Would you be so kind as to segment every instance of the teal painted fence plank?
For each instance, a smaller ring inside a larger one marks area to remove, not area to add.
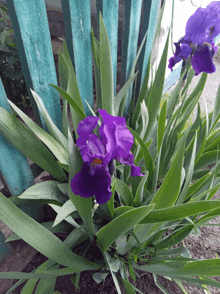
[[[0,176],[3,181],[4,185],[6,185],[6,189],[11,196],[15,196],[20,194],[34,183],[34,179],[27,161],[27,158],[25,157],[12,145],[0,134],[0,151],[1,149],[0,158]],[[0,230],[0,260],[2,260],[8,256],[12,250],[11,244],[5,243],[5,238],[2,232]],[[7,100],[6,94],[0,77],[0,106],[11,112],[11,109]],[[32,210],[34,208],[32,204]],[[25,209],[25,206],[22,207]],[[31,209],[31,207],[28,208]]]
[[[122,56],[121,79],[121,86],[123,86],[128,79],[137,53],[137,49],[140,23],[141,11],[142,0],[127,0],[126,3],[124,13],[125,20],[123,32],[122,49]],[[126,118],[129,111],[131,99],[132,89],[132,85],[131,85],[126,98],[125,109],[124,115]]]
[[[116,94],[116,89],[117,69],[117,55],[118,35],[118,11],[119,1],[117,0],[104,0],[106,1],[101,0],[97,0],[97,5],[96,3],[97,9],[97,17],[99,16],[99,12],[101,12],[105,24],[109,39],[111,48],[112,65],[113,69],[113,76],[114,90],[114,94]]]
[[[138,63],[138,69],[140,73],[140,81],[137,88],[138,91],[141,87],[144,80],[145,75],[148,64],[149,58],[152,48],[153,41],[156,27],[158,14],[159,12],[161,1],[159,0],[144,0],[144,8],[143,25],[141,29],[141,41],[148,30],[147,39]]]
[[[71,23],[71,17],[70,13],[69,6],[66,1],[61,0],[61,2],[63,13],[63,17],[65,24],[65,41],[66,39],[67,46],[71,59],[74,66],[75,67],[74,59],[73,42],[72,28]]]
[[[12,196],[15,196],[20,194],[34,183],[34,179],[26,157],[23,155],[10,143],[0,134],[0,151],[1,149],[0,158],[0,171],[3,177]],[[11,112],[11,111],[1,79],[0,80],[0,106]]]
[[[0,231],[0,261],[7,257],[9,253],[13,250],[12,246],[8,243],[5,243],[5,239],[6,240],[3,234]]]
[[[59,93],[52,87],[48,84],[51,83],[57,85],[57,80],[52,48],[46,9],[45,2],[44,0],[8,0],[7,3],[9,14],[11,19],[19,54],[20,59],[30,99],[38,122],[46,129],[44,119],[38,113],[37,107],[31,94],[29,89],[31,88],[41,97],[50,116],[59,129],[62,130],[62,120]]]
[[[76,76],[79,89],[83,104],[84,109],[87,116],[92,114],[91,113],[85,101],[85,99],[92,108],[93,104],[93,88],[92,65],[91,38],[91,13],[90,0],[62,0],[62,5],[64,21],[65,22],[66,38],[69,52],[71,57],[73,58],[73,47],[74,49],[74,60]],[[70,41],[73,40],[73,43]]]
[[[0,151],[1,149],[0,158],[0,175],[4,185],[6,185],[6,189],[9,195],[7,196],[16,196],[21,194],[28,188],[34,184],[34,177],[31,168],[30,168],[26,157],[22,154],[9,142],[0,134]],[[39,215],[38,212],[42,205],[43,204],[38,204],[27,202],[18,207],[35,219],[38,219]],[[7,98],[1,79],[0,80],[0,106],[4,108],[11,113],[12,113],[11,109],[7,100]],[[1,253],[1,247],[0,249],[0,255]]]

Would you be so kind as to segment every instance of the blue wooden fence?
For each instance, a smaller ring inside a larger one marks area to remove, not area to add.
[[[29,89],[33,89],[42,99],[46,107],[49,114],[60,130],[62,129],[61,122],[62,121],[59,94],[48,83],[58,84],[54,62],[49,28],[45,3],[45,0],[7,0],[7,4],[14,31],[20,59],[31,103],[38,123],[46,130],[45,122],[39,113],[36,105]],[[70,55],[75,67],[77,80],[86,115],[90,114],[89,108],[85,102],[85,98],[92,108],[93,102],[93,88],[92,65],[91,40],[91,13],[90,0],[62,0],[63,18],[64,18],[67,44]],[[156,20],[159,12],[161,0],[126,0],[124,13],[125,21],[122,43],[122,76],[123,84],[128,79],[137,51],[139,30],[142,38],[148,29],[148,37],[144,48],[144,52],[139,62],[141,64],[140,79],[142,81],[147,67],[156,25]],[[32,173],[26,158],[19,152],[0,134],[0,173],[12,196],[18,195],[34,183],[34,178],[38,175]],[[110,41],[111,46],[114,82],[115,89],[116,87],[117,61],[118,31],[118,0],[96,0],[97,14],[101,11],[106,27]],[[11,112],[3,86],[0,79],[0,105]],[[140,28],[141,10],[142,8],[144,24]],[[127,97],[126,109],[128,109],[130,97]],[[8,250],[8,246],[4,248],[3,246],[0,253]],[[4,239],[0,231],[0,243]]]

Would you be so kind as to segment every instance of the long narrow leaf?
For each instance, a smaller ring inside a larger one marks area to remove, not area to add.
[[[71,249],[75,246],[88,238],[82,230],[76,229],[74,229],[64,241],[64,245]],[[43,271],[50,269],[57,264],[52,260],[47,260],[36,269],[31,272],[32,274],[35,273],[37,274],[42,272]],[[24,282],[31,277],[30,276],[27,278],[23,278],[19,281],[11,288],[4,294],[9,294]],[[27,283],[31,282],[32,285],[32,283],[30,279]],[[37,276],[33,276],[33,278],[35,277]]]
[[[195,166],[195,170],[200,169],[202,169],[212,163],[215,163],[218,156],[219,152],[218,150],[214,151],[210,151],[203,154],[198,161]]]
[[[72,230],[72,226],[69,225],[63,222],[58,225],[55,227],[53,227],[53,221],[51,221],[47,222],[41,223],[41,225],[54,234],[55,233],[70,233]],[[21,239],[17,234],[13,234],[4,241],[7,242],[8,242],[16,240],[20,240]]]
[[[209,130],[209,134],[213,130],[217,123],[219,119],[220,111],[220,84],[219,86],[216,94],[215,101],[215,106],[214,104],[212,119],[211,124]]]
[[[183,112],[185,112],[186,109],[191,102],[195,99],[198,101],[201,95],[205,85],[207,78],[208,74],[204,72],[203,72],[200,79],[198,83],[188,98],[184,104],[183,108],[182,109],[181,116]]]
[[[158,125],[157,143],[157,150],[159,154],[159,150],[160,150],[164,135],[166,119],[167,107],[167,101],[165,101],[162,107],[159,118]]]
[[[158,209],[150,212],[148,216],[141,221],[140,220],[140,224],[149,223],[153,223],[162,222],[180,219],[191,216],[215,209],[215,208],[220,207],[220,201],[216,201],[212,200],[214,201],[197,201],[184,204],[181,204],[173,207],[169,207],[164,209]]]
[[[150,206],[141,207],[132,209],[132,210],[127,212],[113,220],[105,226],[100,229],[96,234],[97,238],[97,243],[103,252],[105,252],[109,247],[117,238],[125,233],[133,227],[138,223],[145,217],[149,214],[152,209],[153,209],[154,205],[148,205]]]
[[[59,87],[55,85],[51,84],[50,85],[58,91],[68,102],[77,112],[80,115],[81,119],[81,120],[85,118],[86,117],[84,112],[80,107],[74,100],[66,91]]]
[[[112,64],[111,53],[110,44],[108,36],[104,22],[100,11],[99,20],[100,42],[100,71],[101,85],[102,105],[103,109],[105,109],[110,115],[114,115],[114,109],[113,105],[114,95],[113,74]]]
[[[216,150],[217,147],[220,143],[220,130],[217,131],[211,136],[206,140],[205,144],[205,148],[204,152],[213,151],[211,150]]]
[[[63,134],[57,127],[52,120],[47,111],[42,100],[37,93],[30,89],[33,96],[40,112],[42,115],[45,121],[47,127],[52,137],[56,140],[67,150],[68,150],[68,143],[67,139]]]
[[[135,79],[137,77],[138,73],[137,71],[133,76],[132,75],[120,90],[116,96],[115,95],[114,101],[115,115],[118,115],[119,111],[119,107],[121,102],[124,97],[126,97],[128,90]]]
[[[67,199],[67,197],[61,193],[62,192],[58,189],[57,184],[60,182],[54,181],[46,181],[44,182],[38,183],[30,187],[22,193],[22,194],[18,197],[22,199],[33,200],[46,200],[48,204],[49,203],[57,204],[58,205],[62,205]]]
[[[49,258],[62,265],[77,269],[75,271],[81,271],[97,269],[99,268],[99,266],[79,256],[71,251],[68,247],[63,244],[61,240],[54,235],[26,214],[17,207],[0,192],[0,204],[1,202],[0,218],[5,224],[31,246]],[[6,277],[8,273],[4,273]],[[24,278],[23,276],[18,278]],[[13,275],[13,280],[15,277]]]
[[[220,274],[220,260],[218,259],[206,259],[208,260],[203,260],[195,261],[188,263],[181,269],[177,270],[177,275],[192,276],[190,275],[197,276],[219,276]]]
[[[137,207],[141,205],[143,201],[144,188],[146,181],[148,178],[148,173],[149,175],[148,170],[145,175],[146,176],[142,178],[139,184],[136,192],[134,201],[134,205]]]
[[[142,139],[140,137],[135,131],[128,127],[127,127],[130,131],[134,137],[138,142],[140,144],[142,152],[143,152],[145,164],[146,170],[149,170],[149,173],[150,175],[154,167],[153,162],[153,160],[151,154],[146,146],[146,145]],[[137,160],[135,160],[135,164],[137,164]]]
[[[63,56],[65,60],[66,65],[68,68],[68,76],[69,74],[68,81],[67,89],[66,91],[69,96],[72,97],[72,102],[74,101],[76,106],[76,103],[82,111],[84,114],[84,110],[82,101],[80,93],[78,86],[75,72],[73,66],[71,58],[69,54],[67,46],[65,40],[63,43]],[[78,137],[78,135],[76,131],[79,123],[81,120],[81,115],[75,107],[73,107],[66,97],[62,96],[70,103],[70,108],[73,125],[75,132],[76,140]]]
[[[100,44],[96,38],[95,39],[93,28],[92,29],[91,35],[92,51],[92,57],[93,61],[95,78],[96,94],[97,107],[98,109],[102,109],[101,92],[100,73]]]
[[[58,57],[58,71],[59,81],[60,87],[67,91],[69,76],[68,67],[66,63],[65,59],[60,49]],[[68,135],[67,131],[69,126],[68,115],[68,104],[67,100],[62,97],[63,106],[62,113],[62,119],[63,133],[66,138]]]
[[[106,263],[107,264],[109,269],[112,276],[112,278],[114,282],[116,289],[118,293],[118,294],[122,294],[121,291],[119,283],[117,278],[115,274],[112,269],[111,264],[109,261],[110,258],[107,252],[106,251],[103,255]]]
[[[5,108],[0,107],[0,133],[17,149],[24,155],[45,170],[55,178],[62,182],[66,180],[66,176],[54,157],[50,152],[44,145],[33,133],[30,129],[14,116],[4,109]]]
[[[195,161],[196,150],[197,142],[197,132],[196,134],[193,147],[191,160],[190,163],[186,178],[184,185],[184,186],[178,199],[176,204],[182,204],[185,199],[185,197],[189,189],[190,183],[192,179],[194,167]]]
[[[114,182],[116,184],[115,189],[117,192],[121,197],[125,205],[132,205],[132,204],[134,200],[131,192],[128,186],[122,181],[117,178],[112,178],[112,186]]]
[[[164,49],[159,66],[156,73],[152,88],[148,97],[146,101],[146,105],[148,109],[149,115],[149,122],[147,132],[146,132],[144,137],[144,141],[147,141],[155,124],[160,104],[162,96],[165,73],[167,61],[167,57],[169,40],[169,36],[170,32],[168,32],[168,34],[166,42]]]
[[[55,220],[53,226],[54,227],[58,225],[60,223],[69,215],[73,212],[77,210],[76,209],[71,200],[70,199],[64,203],[62,207],[62,208],[57,215]]]
[[[8,101],[11,106],[27,125],[40,139],[51,151],[61,163],[68,165],[69,163],[68,153],[67,148],[65,148],[56,140],[43,129],[40,127],[23,112],[12,102],[9,99]]]
[[[167,174],[165,179],[155,195],[154,196],[150,203],[155,203],[155,209],[163,208],[171,206],[173,206],[177,199],[181,186],[181,178],[183,162],[185,146],[185,136],[180,139],[180,146],[175,157],[171,166]]]

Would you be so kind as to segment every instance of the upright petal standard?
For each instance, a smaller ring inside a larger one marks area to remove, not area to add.
[[[191,57],[191,63],[197,75],[202,72],[211,73],[215,72],[216,68],[213,62],[213,55],[217,52],[218,48],[217,46],[214,46],[214,38],[220,34],[220,1],[214,1],[205,8],[198,8],[194,14],[188,19],[185,30],[185,36],[178,41],[180,42],[174,43],[176,50],[174,56],[169,59],[168,67],[172,72],[174,65],[182,60],[186,61],[187,59]]]
[[[100,118],[91,116],[87,117],[79,123],[77,131],[79,136],[77,140],[76,144],[80,149],[80,153],[84,162],[80,172],[75,175],[71,182],[71,188],[75,195],[79,195],[82,197],[88,198],[95,196],[97,203],[102,204],[106,203],[111,197],[112,193],[110,189],[111,181],[111,176],[113,172],[113,158],[123,164],[131,165],[131,176],[145,176],[141,171],[140,167],[134,166],[134,158],[131,150],[134,140],[133,136],[126,126],[126,121],[124,117],[117,117],[110,115],[104,110],[98,109],[99,112],[103,120],[99,130],[100,139],[96,134],[92,133],[93,129],[97,126]]]

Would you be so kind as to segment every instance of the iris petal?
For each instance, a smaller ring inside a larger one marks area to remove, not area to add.
[[[171,69],[172,72],[173,68],[175,65],[176,64],[182,60],[181,58],[183,58],[187,59],[190,55],[192,52],[192,50],[189,44],[185,43],[185,41],[186,40],[182,39],[177,43],[174,43],[175,47],[176,45],[176,50],[173,58],[172,56],[169,60],[168,68]]]
[[[169,60],[168,68],[172,70],[170,71],[173,71],[173,67],[176,66],[174,65],[181,61],[181,58],[178,56],[174,57],[171,57]]]
[[[106,166],[97,165],[95,168],[96,170],[93,176],[90,173],[90,164],[88,163],[83,163],[83,165],[81,171],[77,173],[74,177],[71,182],[71,188],[74,194],[76,195],[80,195],[81,197],[88,198],[92,197],[94,195],[96,198],[97,203],[102,204],[108,202],[111,197],[112,193],[110,189],[111,181],[111,177],[109,174],[108,167]]]
[[[197,50],[196,51],[191,60],[192,66],[196,72],[196,76],[197,75],[201,72],[211,73],[215,72],[216,68],[214,64],[213,63],[212,58],[214,54],[214,49],[210,49],[209,46],[205,45],[206,46],[198,46]]]
[[[133,163],[133,165],[131,165],[131,175],[132,177],[139,176],[146,176],[143,174],[141,174],[141,168],[137,166],[136,167]]]
[[[213,1],[213,2],[209,4],[206,8],[198,8],[194,14],[188,19],[186,26],[184,39],[188,41],[190,41],[196,44],[202,45],[204,42],[213,43],[214,38],[220,34],[220,2],[218,1]]]
[[[111,197],[112,193],[110,189],[111,181],[111,176],[114,171],[113,159],[120,161],[120,162],[131,166],[131,176],[142,176],[140,167],[136,167],[134,164],[134,159],[133,155],[130,151],[134,141],[132,133],[127,129],[125,117],[117,117],[109,115],[105,110],[99,110],[100,115],[101,114],[103,121],[99,130],[100,138],[94,133],[91,134],[92,130],[97,126],[99,118],[95,117],[88,117],[79,123],[77,131],[79,135],[79,137],[76,143],[80,150],[81,155],[84,162],[80,171],[74,177],[71,182],[71,188],[74,194],[87,198],[94,196],[96,197],[96,201],[100,204],[106,203]]]
[[[187,22],[185,30],[185,35],[184,39],[187,41],[190,41],[194,43],[194,44],[198,44],[202,45],[204,42],[204,38],[207,37],[207,29],[209,28],[209,24],[206,23],[206,19],[207,13],[205,8],[203,8],[199,7],[193,15],[191,15]]]
[[[188,59],[192,51],[192,49],[189,44],[184,43],[186,44],[181,44],[181,52],[179,54],[180,57],[183,58]]]
[[[129,165],[134,167],[134,159],[133,155],[130,151],[134,141],[133,134],[132,136],[131,132],[127,129],[125,117],[117,117],[109,115],[105,110],[100,110],[99,108],[99,112],[103,119],[102,125],[99,127],[100,139],[101,141],[106,144],[107,153],[111,154],[111,159],[117,159],[120,163]],[[139,170],[139,175],[137,172],[135,176],[145,176],[141,173],[141,169],[136,169]],[[133,171],[131,175],[133,176]]]
[[[111,154],[111,158],[113,159],[119,155],[122,156],[126,156],[128,152],[129,153],[134,141],[133,137],[131,133],[127,128],[126,123],[126,121],[124,117],[117,117],[109,115],[105,110],[103,110],[99,109],[99,113],[100,113],[103,119],[103,121],[99,129],[100,136],[100,140],[101,140],[103,144],[106,144],[106,149],[109,154]]]
[[[80,121],[78,125],[77,132],[79,136],[76,143],[79,148],[80,148],[84,145],[86,145],[86,141],[88,140],[89,136],[89,135],[92,131],[98,124],[99,119],[100,119],[99,117],[89,116],[87,117],[81,121]]]
[[[179,58],[188,59],[192,51],[192,50],[188,44],[192,44],[194,48],[191,63],[197,75],[202,72],[211,73],[215,72],[216,68],[212,61],[212,58],[217,51],[218,47],[214,45],[214,38],[220,34],[220,1],[213,1],[205,8],[198,8],[193,15],[191,15],[187,22],[185,30],[185,36],[178,43],[174,43],[176,47],[176,51],[173,57],[169,59],[168,67],[172,71],[175,64],[179,62]],[[206,45],[210,43],[210,48]]]

